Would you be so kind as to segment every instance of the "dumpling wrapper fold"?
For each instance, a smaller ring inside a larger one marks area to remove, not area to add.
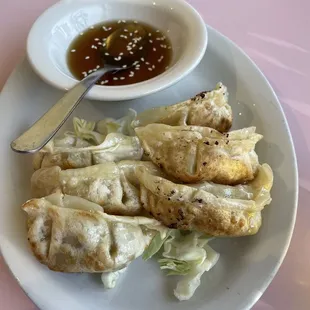
[[[182,182],[189,183],[193,183],[203,181],[209,181],[221,184],[233,185],[253,180],[259,164],[257,155],[254,150],[257,142],[262,139],[262,135],[255,133],[255,127],[251,127],[233,131],[223,134],[211,128],[195,126],[172,126],[160,124],[151,124],[144,127],[135,128],[136,133],[139,138],[145,154],[152,162],[161,168],[170,176]]]
[[[212,183],[203,183],[192,185],[188,185],[176,184],[162,177],[154,175],[142,167],[136,167],[136,173],[141,185],[141,202],[144,208],[155,218],[170,228],[202,232],[214,236],[242,236],[256,234],[261,225],[261,210],[271,202],[270,192],[273,182],[273,174],[271,169],[266,163],[258,168],[258,173],[254,180],[246,185],[229,186]]]
[[[51,270],[63,272],[107,272],[124,268],[133,260],[142,254],[158,231],[165,236],[167,229],[154,219],[143,217],[129,217],[108,215],[100,211],[101,207],[82,198],[69,196],[57,193],[44,198],[28,200],[21,208],[28,214],[28,239],[32,252],[41,263],[46,265]]]
[[[136,118],[132,123],[133,127],[145,126],[152,123],[157,123],[175,126],[186,125],[204,126],[213,128],[221,132],[226,132],[231,128],[232,122],[232,110],[228,102],[228,92],[226,87],[222,83],[218,83],[213,91],[205,91],[198,94],[193,98],[173,105],[159,107],[144,111],[138,114]]]
[[[83,168],[63,170],[57,166],[46,168],[42,168],[34,172],[31,178],[31,184],[32,196],[36,198],[40,198],[57,192],[73,196],[78,196],[102,206],[105,212],[109,214],[120,215],[140,215],[143,210],[140,201],[140,186],[134,172],[134,168],[141,165],[151,170],[156,174],[160,174],[159,169],[150,162],[132,161],[127,160],[118,163],[110,162]]]
[[[63,138],[56,138],[52,140],[39,152],[34,155],[33,165],[35,170],[46,167],[58,166],[64,169],[80,168],[102,163],[107,162],[116,162],[127,159],[130,160],[140,160],[142,156],[143,152],[137,137],[124,135],[121,133],[109,133],[105,138],[103,142],[98,145],[92,145],[88,142],[78,137],[70,136],[66,136]]]

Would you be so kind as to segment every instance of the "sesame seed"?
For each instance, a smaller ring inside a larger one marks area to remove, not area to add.
[[[119,61],[120,61],[122,57],[120,56],[118,57],[114,57],[114,60]]]
[[[90,59],[90,56],[86,56],[85,59]]]
[[[76,50],[74,49],[72,49],[71,52],[76,52]]]
[[[137,22],[139,21],[134,21],[135,24],[139,23]]]
[[[142,57],[141,60],[143,62],[146,60]]]
[[[128,46],[126,47],[128,51],[132,50],[132,47]]]
[[[149,43],[153,43],[153,40],[149,40]]]
[[[97,49],[97,46],[93,45],[90,47],[93,49]]]
[[[171,46],[166,47],[169,49],[171,49]]]
[[[166,66],[165,69],[166,70],[170,67],[168,66]]]
[[[138,30],[135,30],[134,33],[138,33]]]
[[[97,64],[96,69],[99,69],[101,67],[98,65]]]
[[[155,31],[158,33],[161,31],[157,30]]]
[[[165,48],[167,48],[167,45],[165,45],[161,44],[160,47]]]
[[[127,68],[127,65],[123,65],[122,68]]]
[[[127,30],[125,27],[124,32],[128,32],[128,28]]]
[[[140,45],[139,50],[142,50],[143,48],[143,46],[141,46]]]
[[[113,27],[110,27],[109,26],[108,31],[113,29],[111,28]]]
[[[148,70],[150,71],[154,70],[153,69],[149,67]]]
[[[94,70],[89,70],[88,73],[92,73],[93,71]]]
[[[132,54],[130,55],[134,54],[131,50],[129,53],[130,54]]]
[[[125,35],[120,35],[121,38],[123,38],[127,39],[128,37]]]
[[[81,37],[84,33],[82,32],[80,33]]]
[[[118,22],[118,24],[121,23],[121,20],[118,20],[117,24]]]
[[[100,41],[100,39],[98,38],[93,39],[96,41]]]
[[[152,65],[152,69],[155,69],[155,65]]]
[[[240,117],[242,114],[240,111],[239,113]]]
[[[94,29],[94,26],[91,26],[90,29]]]
[[[154,46],[153,51],[156,51],[156,48]]]
[[[87,72],[83,71],[85,72],[82,72],[82,73],[84,76],[85,78],[87,76]]]
[[[123,54],[123,52],[119,53],[120,56],[124,55]]]
[[[122,20],[122,23],[126,23],[126,20]]]
[[[135,70],[140,70],[140,68],[141,67],[137,66],[136,65]]]
[[[107,52],[104,53],[106,54],[104,55],[109,56],[109,53]]]
[[[133,33],[129,33],[130,36],[133,36]]]
[[[103,43],[98,44],[100,43],[97,44],[104,46],[103,47],[107,46],[106,45],[106,43],[101,44]]]
[[[134,42],[129,42],[128,45],[132,45],[133,43]]]
[[[120,80],[124,80],[126,78],[124,77],[120,77]]]
[[[151,64],[149,62],[145,62],[146,66],[147,65]]]
[[[105,46],[105,43],[104,45],[100,42],[96,43],[99,45]]]
[[[105,41],[108,39],[106,38],[101,39],[104,41]]]
[[[151,38],[152,34],[153,33],[148,33],[148,37],[149,35]]]
[[[104,81],[101,81],[100,84],[103,85],[104,83]]]
[[[135,61],[133,64],[133,66],[137,65],[139,62],[140,61]]]
[[[113,80],[118,80],[118,77],[113,77]]]

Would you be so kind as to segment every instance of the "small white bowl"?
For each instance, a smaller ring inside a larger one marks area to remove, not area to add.
[[[30,63],[39,76],[48,83],[60,89],[67,90],[73,87],[77,82],[70,72],[66,60],[68,46],[77,35],[91,26],[104,21],[124,19],[136,20],[148,23],[164,32],[171,41],[173,52],[173,58],[170,68],[161,75],[146,81],[126,86],[94,86],[88,94],[88,98],[98,100],[111,100],[109,101],[132,99],[156,92],[172,85],[190,73],[199,63],[205,52],[208,39],[206,27],[203,20],[194,8],[182,0],[63,0],[45,11],[33,25],[28,37],[27,46],[27,52]]]

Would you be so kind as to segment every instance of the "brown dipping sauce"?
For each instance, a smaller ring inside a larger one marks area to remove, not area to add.
[[[135,44],[135,52],[129,51],[135,59],[135,66],[116,74],[106,74],[96,83],[102,85],[126,85],[145,81],[159,75],[168,69],[172,56],[171,42],[162,32],[147,24],[135,21],[123,20],[118,21],[113,21],[95,25],[81,33],[76,37],[70,45],[67,52],[67,60],[69,69],[74,77],[80,80],[89,74],[103,67],[105,57],[111,57],[111,55],[106,55],[104,49],[106,45],[105,41],[108,36],[118,29],[123,28],[120,32],[119,43],[117,38],[113,44],[113,51],[118,51],[118,57],[114,57],[116,65],[122,66],[121,58],[125,47],[129,46],[129,50]],[[145,34],[142,45],[142,40],[137,41],[137,36],[126,29],[126,25],[130,27],[133,23],[143,27]]]

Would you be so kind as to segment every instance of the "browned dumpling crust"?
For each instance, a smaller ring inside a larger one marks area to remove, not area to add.
[[[201,181],[209,181],[221,184],[233,185],[249,181],[253,179],[257,170],[258,164],[258,157],[254,150],[256,143],[263,137],[255,132],[255,127],[238,130],[223,134],[211,128],[195,126],[171,126],[159,124],[151,124],[144,127],[136,128],[136,133],[139,138],[145,153],[151,161],[164,170],[164,172],[182,182],[189,183],[193,183]]]
[[[228,92],[226,87],[222,83],[218,83],[213,91],[205,91],[198,94],[189,100],[168,106],[159,107],[144,111],[138,115],[136,119],[133,123],[134,128],[135,127],[145,126],[152,123],[159,123],[174,126],[189,125],[204,126],[213,128],[221,132],[226,132],[231,128],[232,122],[232,110],[228,102]]]
[[[194,231],[198,231],[215,236],[242,236],[256,234],[261,225],[261,211],[265,206],[271,202],[270,192],[273,182],[273,176],[271,168],[266,164],[259,168],[257,176],[252,182],[247,185],[229,186],[220,185],[212,183],[204,183],[193,186],[176,184],[164,178],[153,175],[141,167],[135,170],[141,184],[141,202],[144,208],[155,218],[170,228]]]
[[[52,270],[63,272],[103,272],[117,270],[125,267],[133,260],[142,254],[145,249],[150,243],[157,231],[164,228],[159,222],[154,219],[143,217],[110,216],[99,210],[100,206],[78,197],[66,196],[58,193],[44,198],[28,200],[21,208],[28,214],[28,239],[32,252],[38,260]]]

